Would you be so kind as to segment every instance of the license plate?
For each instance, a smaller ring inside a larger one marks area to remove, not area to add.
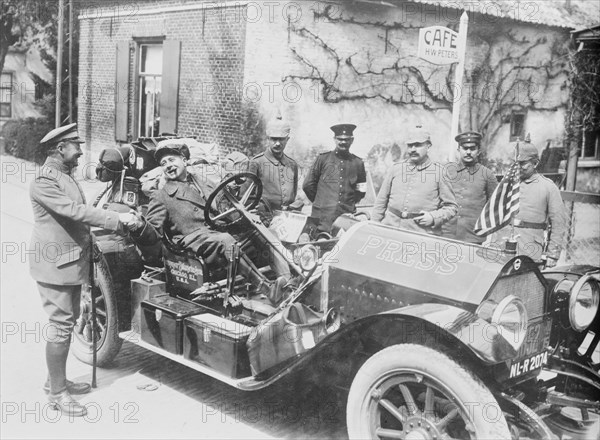
[[[535,353],[539,353],[543,351],[548,347],[550,334],[549,333],[551,321],[549,320],[540,320],[533,323],[529,323],[525,339],[522,344],[516,357],[517,359],[521,360]]]
[[[515,361],[511,364],[510,369],[509,379],[511,379],[525,374],[539,369],[548,362],[548,352],[547,352],[538,353],[521,360]]]
[[[546,349],[549,343],[549,332],[551,320],[541,320],[534,323],[529,324],[526,337],[517,355],[515,360],[510,363],[509,375],[509,379],[518,377],[541,368],[547,362],[548,356]]]

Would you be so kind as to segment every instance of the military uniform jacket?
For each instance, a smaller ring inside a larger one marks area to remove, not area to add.
[[[215,188],[214,183],[205,174],[193,172],[188,167],[188,180],[184,182],[167,180],[163,187],[153,193],[149,204],[146,216],[146,223],[143,228],[132,235],[137,237],[142,244],[152,244],[158,241],[166,233],[176,243],[186,246],[199,234],[203,234],[209,230],[208,226],[205,224],[204,209],[209,196]]]
[[[498,184],[496,177],[491,170],[478,163],[471,166],[466,166],[461,163],[451,163],[444,167],[452,185],[458,206],[458,214],[442,226],[443,236],[471,243],[482,243],[484,238],[474,234],[473,230],[478,217]]]
[[[268,201],[270,209],[279,210],[284,206],[289,206],[295,201],[297,193],[298,177],[298,166],[296,162],[288,156],[284,154],[280,160],[274,157],[269,148],[264,152],[254,157],[250,162],[248,166],[248,171],[258,176],[263,185],[262,198]]]
[[[313,204],[312,216],[320,218],[320,229],[328,231],[337,217],[344,213],[353,213],[356,209],[356,204],[365,196],[365,192],[358,191],[358,184],[366,184],[366,173],[364,163],[360,158],[353,154],[341,155],[334,151],[320,154],[310,168],[304,181],[303,189],[307,197]]]
[[[434,217],[434,224],[432,228],[427,228],[426,232],[438,232],[441,225],[451,219],[457,212],[457,205],[451,184],[442,166],[427,159],[424,163],[416,166],[407,161],[395,163],[383,182],[375,202],[371,219],[385,224],[423,232],[425,230],[409,218],[402,218],[402,213],[415,214],[423,211],[428,212]]]
[[[69,173],[69,169],[59,160],[48,157],[39,174],[30,186],[30,199],[33,207],[34,225],[30,248],[32,252],[29,256],[30,271],[32,278],[39,282],[58,285],[79,285],[89,281],[90,248],[90,225],[114,231],[119,229],[118,213],[88,206],[80,186]]]
[[[547,251],[544,252],[544,230],[540,229],[516,227],[514,233],[519,235],[517,240],[518,246],[517,253],[527,255],[538,262],[544,253],[555,259],[559,258],[564,241],[567,228],[568,215],[558,188],[551,180],[535,172],[531,178],[520,182],[520,208],[514,221],[517,226],[521,222],[536,223],[540,224],[545,223],[552,227],[549,235]],[[493,234],[491,239],[496,245],[504,246],[504,237],[510,236],[510,225]]]

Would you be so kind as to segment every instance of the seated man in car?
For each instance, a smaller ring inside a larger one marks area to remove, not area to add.
[[[145,220],[140,218],[133,224],[128,225],[132,236],[138,243],[145,245],[153,244],[162,238],[165,234],[172,238],[175,243],[194,252],[205,261],[209,268],[225,267],[227,263],[227,256],[236,240],[232,235],[210,229],[205,221],[204,210],[208,198],[219,182],[186,166],[186,159],[181,148],[176,145],[170,145],[156,149],[155,158],[163,170],[166,180],[165,185],[152,193]],[[271,266],[278,276],[276,282],[271,282],[261,273],[247,256],[243,254],[239,264],[239,271],[256,286],[259,293],[267,295],[274,305],[281,301],[283,287],[290,278],[289,266],[277,260],[284,258],[272,250]]]

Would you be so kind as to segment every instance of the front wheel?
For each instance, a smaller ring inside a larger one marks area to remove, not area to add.
[[[505,418],[498,403],[489,390],[478,378],[443,353],[424,346],[412,344],[400,344],[383,349],[368,359],[358,372],[350,388],[347,407],[347,426],[350,439],[455,439],[510,439],[511,437]]]
[[[117,292],[109,271],[107,263],[102,259],[96,263],[95,285],[92,292],[82,292],[81,303],[81,312],[74,329],[74,339],[72,349],[75,356],[84,363],[91,364],[93,355],[92,342],[91,295],[94,297],[96,309],[96,325],[95,329],[96,341],[97,365],[102,367],[110,364],[121,348],[122,342],[118,334],[118,315]]]

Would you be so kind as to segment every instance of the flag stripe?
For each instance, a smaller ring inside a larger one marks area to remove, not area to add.
[[[475,225],[474,232],[478,235],[487,235],[500,229],[508,224],[515,214],[519,212],[520,194],[519,188],[520,180],[520,172],[518,163],[514,162],[509,171],[496,188],[485,205]]]

